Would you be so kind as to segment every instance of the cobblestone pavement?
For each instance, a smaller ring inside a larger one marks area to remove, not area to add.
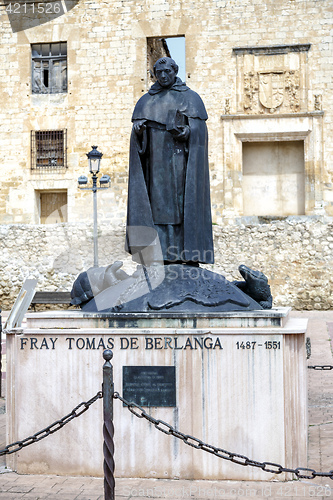
[[[156,499],[175,499],[191,498],[195,500],[210,499],[237,500],[252,498],[257,500],[270,499],[333,499],[333,480],[326,478],[284,482],[200,481],[142,479],[116,479],[116,500],[137,500],[145,498]],[[3,457],[0,457],[0,500],[19,500],[23,499],[40,500],[100,500],[104,499],[102,478],[28,475],[20,475],[6,470]],[[327,472],[333,469],[333,371],[317,371],[309,368],[308,373],[309,412],[309,433],[308,464],[299,464],[299,466]],[[309,318],[308,336],[311,340],[312,354],[308,365],[333,365],[333,311],[325,312],[305,312],[293,311],[292,316]],[[0,399],[0,449],[5,446],[5,428],[4,399]],[[230,450],[238,453],[242,450]]]

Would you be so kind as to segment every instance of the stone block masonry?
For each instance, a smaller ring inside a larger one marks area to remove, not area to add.
[[[242,195],[244,188],[242,166],[242,143],[247,141],[304,140],[305,153],[303,165],[305,190],[305,215],[319,214],[333,216],[332,155],[333,151],[332,106],[333,99],[332,72],[332,12],[327,1],[309,0],[167,0],[131,0],[115,2],[82,0],[65,14],[36,27],[34,15],[29,26],[29,15],[9,13],[5,5],[0,6],[0,32],[1,102],[0,145],[6,153],[6,182],[2,181],[0,193],[0,223],[39,223],[38,192],[66,190],[68,197],[68,222],[90,221],[88,198],[76,189],[76,179],[87,169],[85,153],[96,143],[103,154],[103,173],[108,173],[119,190],[100,207],[100,217],[107,223],[112,213],[112,223],[123,221],[126,204],[126,180],[131,117],[134,104],[150,85],[147,68],[147,38],[184,36],[186,47],[186,81],[204,100],[208,113],[209,145],[213,214],[214,221],[219,223],[227,213],[235,217],[244,215]],[[67,42],[68,90],[60,94],[32,94],[31,44]],[[68,130],[67,168],[51,174],[31,171],[30,131]],[[268,52],[236,54],[236,47],[267,47]],[[276,108],[265,107],[271,100],[271,91],[284,99]],[[273,81],[266,95],[262,96],[262,75]],[[268,54],[270,48],[282,45],[289,48],[283,53]],[[236,117],[252,118],[238,126]],[[294,47],[309,46],[306,52],[297,52]],[[258,116],[266,120],[255,121]],[[225,113],[229,118],[220,119]]]
[[[230,281],[242,279],[237,269],[240,264],[245,264],[251,268],[261,270],[268,277],[274,299],[273,306],[289,306],[295,309],[326,310],[333,308],[333,277],[331,271],[333,267],[333,218],[312,217],[290,217],[279,220],[270,220],[262,218],[240,218],[230,224],[214,225],[215,264],[206,268],[222,274]],[[47,225],[0,225],[0,253],[1,257],[0,274],[0,309],[10,309],[25,279],[31,276],[38,279],[38,291],[69,291],[77,275],[93,265],[92,225],[83,223]],[[124,269],[131,274],[136,266],[124,249],[125,226],[122,224],[115,227],[102,223],[99,227],[99,266],[106,266],[117,260],[124,261]]]
[[[87,174],[86,154],[95,143],[103,153],[102,172],[111,176],[112,188],[98,197],[100,244],[100,264],[105,265],[116,260],[124,260],[129,270],[134,268],[129,257],[123,252],[126,208],[129,139],[133,106],[150,85],[147,67],[147,40],[158,37],[185,36],[186,83],[202,97],[208,112],[210,177],[216,258],[214,269],[231,280],[240,278],[237,269],[241,263],[262,271],[269,277],[275,305],[288,305],[298,309],[330,309],[333,305],[332,283],[333,151],[332,9],[325,0],[128,0],[124,1],[82,0],[62,15],[36,26],[36,17],[6,11],[6,5],[0,5],[0,53],[1,81],[0,146],[4,152],[2,177],[0,187],[0,308],[11,308],[25,277],[36,276],[39,290],[69,290],[78,273],[92,265],[92,194],[77,190],[77,177]],[[32,44],[67,43],[67,93],[32,94]],[[67,130],[67,168],[44,172],[31,169],[31,131]],[[41,226],[41,193],[67,194],[67,224]],[[286,156],[295,141],[298,147],[298,169],[279,171],[281,164],[294,167],[294,156]],[[268,172],[271,162],[262,160],[264,150],[269,150],[270,158],[276,158],[276,142],[280,143],[280,161]],[[247,214],[288,216],[301,215],[275,220],[243,216]],[[255,190],[257,174],[266,189],[265,198]],[[255,155],[255,170],[243,159]],[[247,195],[246,185],[252,186],[254,195]],[[295,200],[292,211],[286,200]]]

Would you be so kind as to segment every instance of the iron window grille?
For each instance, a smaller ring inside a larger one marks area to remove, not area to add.
[[[60,42],[58,43],[53,43],[35,44],[31,45],[32,57],[32,93],[38,94],[61,93],[67,92],[67,42]]]
[[[56,169],[67,168],[67,130],[45,130],[41,131],[31,131],[31,170],[52,170]]]

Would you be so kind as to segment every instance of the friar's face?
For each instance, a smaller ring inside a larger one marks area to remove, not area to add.
[[[166,60],[165,64],[160,64],[156,67],[155,72],[156,77],[161,86],[166,88],[171,87],[174,83],[175,82],[177,73],[170,63],[170,61]]]

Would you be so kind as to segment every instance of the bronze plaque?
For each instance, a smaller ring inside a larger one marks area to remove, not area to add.
[[[133,402],[141,406],[152,407],[176,407],[176,379],[174,366],[123,366],[123,397],[129,402]]]

